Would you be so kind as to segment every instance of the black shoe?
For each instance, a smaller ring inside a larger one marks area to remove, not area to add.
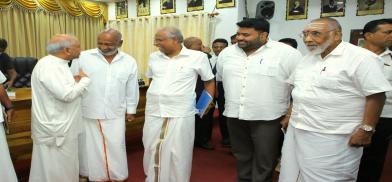
[[[223,139],[221,143],[223,147],[231,147],[231,144],[229,139]]]
[[[197,147],[202,148],[208,150],[214,150],[214,146],[210,145],[209,143],[206,143],[202,144],[196,145]]]

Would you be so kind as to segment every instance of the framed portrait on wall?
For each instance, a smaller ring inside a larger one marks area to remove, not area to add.
[[[128,18],[128,6],[127,1],[123,1],[121,2],[117,2],[115,3],[116,11],[115,9],[116,15],[116,19]]]
[[[364,37],[362,31],[364,30],[360,29],[352,29],[350,33],[350,43],[358,46],[362,47],[364,43]]]
[[[286,11],[286,20],[294,20],[307,19],[308,4],[308,0],[287,0]]]
[[[384,0],[356,0],[358,1],[357,6],[357,16],[372,15],[379,14],[383,14],[384,12]]]
[[[175,0],[160,0],[160,10],[161,14],[175,13],[176,11],[176,4]]]
[[[320,17],[340,17],[344,16],[345,12],[345,0],[321,0],[321,12]]]
[[[221,9],[219,8],[224,8],[235,7],[235,0],[216,0],[216,8]]]
[[[150,14],[150,0],[137,0],[136,3],[137,9],[136,7],[137,11],[137,16],[149,16]]]
[[[203,10],[204,8],[204,0],[187,0],[187,12],[198,11]]]

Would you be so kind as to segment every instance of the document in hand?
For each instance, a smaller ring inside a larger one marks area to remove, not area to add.
[[[198,113],[197,113],[200,117],[201,118],[203,117],[205,113],[207,108],[208,108],[211,103],[213,99],[211,95],[205,90],[204,89],[199,99],[196,104],[196,108],[198,111]]]

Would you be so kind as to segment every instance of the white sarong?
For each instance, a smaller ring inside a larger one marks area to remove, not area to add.
[[[151,182],[155,181],[164,182],[189,182],[191,173],[194,140],[195,124],[195,119],[194,115],[188,117],[164,118],[146,115],[143,131],[143,144],[145,149],[143,162],[144,170],[146,176],[146,182]]]
[[[83,125],[84,129],[79,137],[80,175],[88,177],[92,181],[102,181],[115,180],[124,180],[128,178],[128,170],[125,139],[125,114],[124,117],[116,119],[108,119],[102,120],[83,118]]]
[[[0,181],[15,182],[19,181],[17,179],[17,178],[10,155],[4,130],[2,121],[1,123],[0,121]]]
[[[356,148],[348,145],[351,134],[327,134],[312,132],[294,128],[289,124],[282,151],[281,167],[280,171],[279,182],[327,182],[336,181],[355,182],[356,180],[363,149],[362,147]]]

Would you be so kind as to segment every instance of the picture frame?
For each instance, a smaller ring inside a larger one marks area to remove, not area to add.
[[[350,32],[350,40],[349,42],[354,45],[356,45],[362,47],[364,43],[364,37],[362,32],[364,31],[361,29],[352,29]]]
[[[136,6],[137,8],[136,9],[138,18],[140,16],[150,16],[151,12],[150,11],[150,0],[138,0],[136,2]]]
[[[320,17],[343,17],[345,14],[345,10],[346,0],[321,0],[321,10]]]
[[[128,5],[127,1],[122,1],[120,2],[116,2],[115,5],[116,19],[128,18]]]
[[[175,13],[176,11],[176,1],[174,0],[160,0],[160,10],[161,14]]]
[[[357,16],[373,15],[380,14],[384,14],[384,7],[385,3],[384,0],[357,0]]]
[[[308,0],[287,0],[286,9],[286,20],[296,20],[307,19],[308,9]]]
[[[187,0],[187,12],[197,11],[204,10],[204,0]]]
[[[216,0],[216,7],[217,9],[226,8],[235,7],[235,0]]]

